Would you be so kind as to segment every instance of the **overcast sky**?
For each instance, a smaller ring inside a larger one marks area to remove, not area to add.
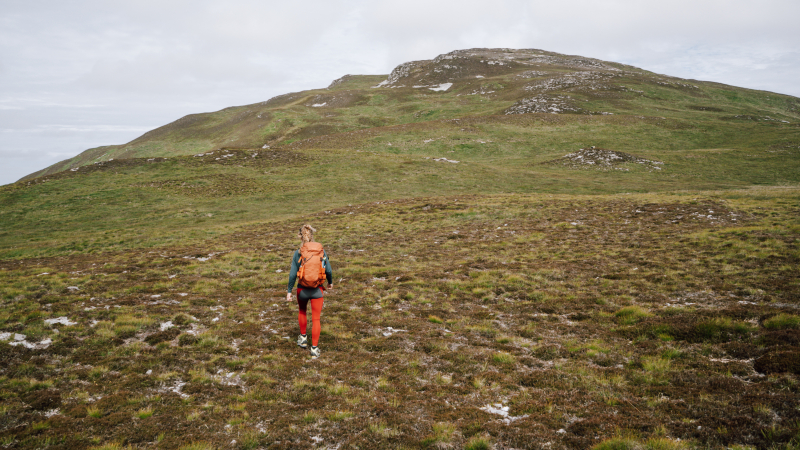
[[[800,0],[591,0],[581,1],[463,0],[343,1],[201,0],[128,0],[120,3],[103,0],[0,0],[0,184],[8,184],[30,173],[95,146],[125,143],[152,129],[189,114],[262,101],[281,93],[323,87],[343,74],[387,74],[401,62],[430,58],[457,49],[480,47],[534,48],[625,63],[660,73],[800,96],[800,33],[796,25],[800,14]]]

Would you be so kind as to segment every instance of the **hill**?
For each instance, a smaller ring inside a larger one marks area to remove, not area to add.
[[[190,116],[150,132],[125,145],[93,149],[0,190],[0,256],[47,255],[156,245],[207,236],[241,224],[373,201],[441,195],[543,192],[573,194],[735,189],[751,186],[796,184],[800,175],[800,125],[797,98],[704,82],[680,80],[613,63],[534,50],[465,50],[398,66],[389,76],[344,76],[325,89],[289,94],[261,103]],[[581,160],[574,164],[555,163],[566,156],[593,148],[603,150],[606,160],[617,152],[631,156],[608,166]],[[638,164],[634,160],[654,161],[659,164]]]
[[[341,146],[357,145],[361,141],[353,132],[371,129],[390,140],[396,131],[392,126],[468,117],[536,113],[591,116],[608,115],[640,116],[677,123],[703,123],[723,129],[751,123],[797,124],[800,119],[800,98],[660,75],[621,64],[536,50],[472,49],[455,51],[430,60],[404,63],[395,68],[388,77],[347,75],[331,83],[328,88],[282,95],[261,103],[229,108],[213,113],[190,115],[149,132],[127,144],[95,148],[28,176],[24,180],[111,159],[188,155],[223,148],[277,148],[301,141],[319,142],[321,136],[330,136]]]
[[[792,449],[800,447],[800,225],[800,124],[797,98],[704,82],[677,79],[614,63],[535,50],[472,49],[399,65],[389,76],[345,76],[324,89],[288,94],[262,103],[189,116],[123,145],[95,149],[0,189],[0,443],[5,448],[123,449],[305,448]],[[297,306],[284,302],[290,255],[297,245],[296,229],[303,223],[313,223],[332,261],[336,287],[326,294],[318,361],[293,343],[297,331]]]

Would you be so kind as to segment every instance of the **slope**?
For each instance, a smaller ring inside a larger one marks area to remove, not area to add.
[[[796,127],[772,123],[718,124],[698,121],[691,125],[665,119],[610,116],[556,115],[538,113],[416,123],[310,139],[274,149],[222,150],[181,157],[118,159],[0,187],[0,258],[104,251],[204,238],[242,224],[290,217],[305,211],[317,211],[373,201],[430,196],[502,193],[506,192],[579,194],[734,189],[758,185],[796,185],[800,176],[800,141]],[[652,165],[624,162],[610,169],[590,164],[576,167],[551,163],[581,148],[592,146],[620,151],[662,164]]]
[[[281,95],[265,102],[224,109],[215,113],[193,114],[151,131],[126,144],[95,148],[23,178],[25,180],[110,159],[187,155],[223,148],[273,148],[306,139],[380,127],[445,119],[502,114],[546,113],[576,115],[615,115],[659,117],[693,122],[699,120],[733,124],[752,122],[797,123],[800,118],[800,100],[794,97],[654,74],[634,67],[584,57],[563,55],[539,50],[473,49],[455,51],[430,60],[400,64],[388,77],[347,75],[333,82],[328,88]]]

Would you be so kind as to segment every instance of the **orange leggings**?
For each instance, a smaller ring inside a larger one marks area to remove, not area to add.
[[[298,317],[301,334],[307,334],[307,306],[309,301],[311,302],[312,316],[312,346],[317,346],[321,329],[321,324],[320,320],[324,299],[320,298],[308,300],[299,300],[299,290],[298,288],[298,300],[299,312]]]

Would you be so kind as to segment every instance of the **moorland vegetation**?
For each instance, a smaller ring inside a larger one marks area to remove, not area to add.
[[[344,76],[327,88],[283,95],[265,102],[185,117],[123,145],[95,148],[0,189],[0,445],[9,448],[586,448],[609,449],[757,448],[791,449],[800,447],[800,221],[800,98],[660,75],[615,63],[536,50],[472,49],[400,65],[388,76]],[[326,295],[320,359],[313,361],[294,345],[297,311],[282,299],[298,225],[312,222],[333,261],[336,288]]]

